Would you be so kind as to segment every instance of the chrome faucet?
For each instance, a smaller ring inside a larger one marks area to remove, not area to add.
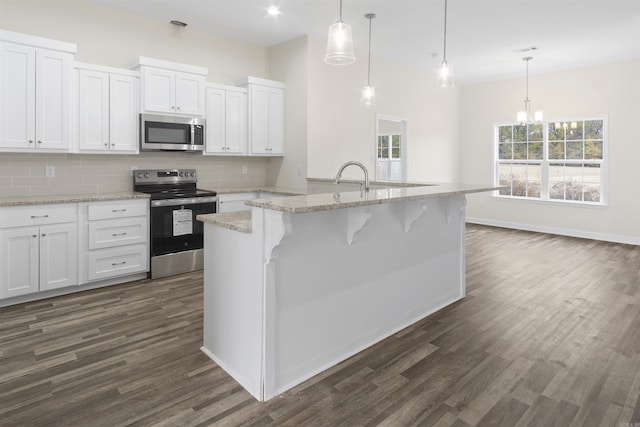
[[[362,163],[355,161],[348,161],[340,167],[334,181],[336,184],[340,184],[341,178],[342,173],[347,166],[354,165],[359,167],[363,170],[364,174],[364,190],[369,192],[369,183],[368,172],[366,168]]]

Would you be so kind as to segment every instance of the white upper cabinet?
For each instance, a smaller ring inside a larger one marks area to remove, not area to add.
[[[0,149],[4,151],[22,151],[39,150],[51,152],[60,151],[68,151],[70,145],[71,125],[71,81],[73,56],[76,50],[76,45],[0,30]]]
[[[249,77],[237,83],[237,85],[248,88],[248,125],[249,155],[283,155],[284,151],[284,95],[285,87],[284,83],[251,77]]]
[[[96,152],[138,154],[138,80],[137,73],[126,70],[121,70],[84,64],[76,64],[78,71],[78,146],[80,152]]]
[[[164,113],[197,116],[205,116],[205,81],[208,70],[205,68],[144,57],[140,57],[138,63],[135,68],[140,70],[141,80],[141,111],[147,113]]]
[[[247,123],[247,90],[241,88],[218,85],[208,85],[206,91],[206,145],[205,154],[238,155],[247,155],[246,145]]]

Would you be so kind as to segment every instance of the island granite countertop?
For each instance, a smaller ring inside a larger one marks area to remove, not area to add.
[[[450,183],[452,184],[397,186],[380,189],[373,189],[367,192],[355,191],[298,195],[265,199],[257,199],[246,201],[245,204],[249,206],[296,214],[365,206],[438,197],[443,197],[495,190],[500,188],[495,186]],[[252,233],[251,216],[251,211],[244,211],[216,214],[198,215],[196,219],[208,223],[245,233]]]
[[[117,200],[136,199],[149,199],[150,195],[145,193],[135,192],[116,192],[96,194],[97,193],[58,195],[26,196],[12,197],[0,197],[0,207],[23,206],[34,205],[57,204],[85,202],[93,202]]]

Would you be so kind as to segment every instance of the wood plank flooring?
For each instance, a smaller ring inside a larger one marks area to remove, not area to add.
[[[0,426],[267,426],[630,426],[640,421],[640,247],[471,225],[467,229],[467,297],[264,404],[256,401],[199,350],[202,340],[202,277],[199,273],[152,281],[147,280],[0,309]]]

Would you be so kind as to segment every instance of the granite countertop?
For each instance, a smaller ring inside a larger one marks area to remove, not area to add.
[[[48,204],[56,204],[86,202],[108,201],[113,200],[136,199],[149,199],[151,195],[132,191],[130,192],[123,192],[103,193],[99,194],[93,193],[81,194],[59,195],[28,196],[12,197],[0,197],[0,207],[35,205]]]
[[[486,185],[452,184],[447,184],[416,186],[397,186],[380,189],[372,189],[367,192],[354,191],[330,193],[313,194],[265,199],[250,200],[244,203],[249,206],[291,213],[304,213],[365,206],[380,204],[423,199],[435,197],[442,197],[495,190],[500,187]]]
[[[196,219],[203,222],[220,226],[236,231],[244,233],[252,233],[251,211],[240,211],[236,212],[232,212],[216,214],[205,214],[197,215]]]
[[[266,186],[259,186],[257,187],[225,187],[221,188],[217,187],[210,191],[215,191],[219,195],[238,193],[265,192],[276,194],[280,194],[284,196],[299,195],[308,194],[306,189],[288,187]]]

